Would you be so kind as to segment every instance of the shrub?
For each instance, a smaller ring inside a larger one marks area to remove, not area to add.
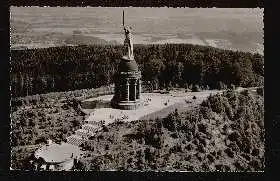
[[[210,154],[208,154],[207,156],[207,160],[208,159],[210,163],[214,162],[215,158]]]
[[[200,92],[201,90],[199,86],[198,85],[194,85],[196,86],[193,86],[191,90],[193,91],[191,92]]]
[[[259,87],[261,88],[257,88],[257,94],[263,96],[264,91],[263,87]]]
[[[229,90],[235,90],[235,85],[233,84],[231,84],[229,88],[231,89]]]
[[[146,133],[146,134],[144,138],[145,142],[145,144],[150,145],[156,148],[161,148],[163,144],[163,140],[161,136],[161,135],[153,133],[154,132],[150,132]]]
[[[224,112],[224,108],[222,98],[220,95],[215,95],[213,96],[209,96],[207,101],[209,101],[209,103],[204,103],[204,105],[210,105],[211,108],[213,112],[220,113]]]
[[[217,89],[219,90],[223,90],[227,89],[226,83],[225,85],[222,81],[219,81],[217,84]]]
[[[200,112],[202,115],[204,119],[209,119],[211,116],[211,111],[208,107],[200,106]]]
[[[181,145],[177,144],[176,145],[170,148],[170,153],[173,153],[182,152],[182,148]]]
[[[226,171],[230,171],[230,167],[227,165],[218,164],[216,165],[215,166],[218,171],[224,171],[222,172]]]
[[[105,146],[105,150],[109,150],[109,145],[107,143]]]
[[[124,121],[120,119],[115,119],[115,123],[118,125],[120,125],[124,124]]]
[[[246,89],[242,91],[239,93],[245,96],[248,96],[249,95],[249,91]]]
[[[149,161],[147,162],[152,162],[153,160],[153,158],[150,148],[146,148],[144,151],[145,156],[145,160]]]
[[[194,149],[194,145],[191,143],[189,143],[186,147],[185,146],[186,150],[190,151],[190,150]]]
[[[103,131],[105,132],[109,132],[109,130],[107,126],[103,125]]]
[[[236,131],[235,131],[229,135],[228,138],[230,141],[237,141],[235,142],[239,141],[240,137],[239,133]]]
[[[173,131],[171,132],[175,131],[175,127],[174,120],[171,114],[169,114],[168,117],[167,117],[163,119],[163,127],[169,130],[169,131]]]
[[[206,134],[207,134],[207,126],[204,124],[200,124],[202,123],[198,124],[198,131],[203,133]]]
[[[45,143],[46,145],[47,141],[47,138],[43,136],[41,136],[41,137],[35,140],[35,144]]]
[[[174,132],[172,132],[170,136],[173,138],[178,138],[178,135]]]
[[[249,164],[253,169],[254,171],[254,169],[257,170],[261,169],[262,166],[261,165],[260,161],[256,160],[253,160],[249,162]]]
[[[234,156],[234,152],[230,149],[232,148],[228,148],[223,151],[230,157],[233,158]]]

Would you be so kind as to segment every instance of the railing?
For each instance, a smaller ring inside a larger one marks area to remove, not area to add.
[[[75,131],[75,134],[79,136],[88,138],[88,137],[93,135],[93,133],[87,130],[81,129],[79,129]]]
[[[86,125],[82,125],[82,129],[87,130],[91,132],[95,132],[98,128],[100,126],[89,124],[84,124]]]
[[[67,138],[67,143],[78,146],[82,145],[84,142],[85,144],[85,141],[87,140],[83,139],[83,137],[76,135],[72,135],[68,137]]]

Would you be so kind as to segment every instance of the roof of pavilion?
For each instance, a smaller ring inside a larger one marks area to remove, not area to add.
[[[60,163],[76,157],[76,156],[80,156],[80,155],[82,152],[78,146],[73,145],[66,143],[62,142],[64,143],[58,144],[54,143],[49,145],[45,145],[38,149],[35,153],[35,157],[40,158],[40,157],[44,159],[47,163]],[[72,156],[73,153],[73,158]]]

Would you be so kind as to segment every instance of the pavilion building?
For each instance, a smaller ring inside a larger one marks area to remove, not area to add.
[[[140,106],[141,88],[141,71],[139,71],[138,66],[135,60],[133,59],[128,59],[128,58],[124,56],[122,58],[118,68],[118,71],[115,77],[115,93],[113,98],[111,102],[113,107],[120,109],[131,110],[136,109]]]

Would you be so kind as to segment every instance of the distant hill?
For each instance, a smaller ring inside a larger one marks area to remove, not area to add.
[[[28,49],[39,48],[58,47],[63,46],[68,46],[89,45],[115,45],[119,44],[118,42],[114,40],[108,41],[98,37],[88,35],[78,34],[75,31],[74,33],[69,35],[57,32],[49,32],[51,33],[46,33],[34,35],[33,34],[22,37],[18,34],[13,34],[11,37],[11,42],[12,44],[11,49],[14,50]],[[30,43],[25,43],[28,42]]]
[[[79,34],[74,34],[74,35],[67,37],[64,41],[65,44],[80,45],[94,45],[94,44],[98,45],[113,44],[117,44],[117,42],[115,41],[107,41],[103,39],[97,37],[91,36],[87,36]]]
[[[136,44],[149,44],[180,43],[205,45],[220,48],[263,54],[263,9],[241,9],[185,8],[178,9],[174,8],[126,8],[126,12],[128,16],[126,23],[132,26]],[[84,44],[88,45],[101,44],[118,44],[123,43],[123,34],[121,24],[121,18],[122,8],[89,8],[77,7],[73,8],[55,7],[11,7],[11,49],[18,49],[23,47],[28,48],[41,48],[70,45],[79,45]]]

